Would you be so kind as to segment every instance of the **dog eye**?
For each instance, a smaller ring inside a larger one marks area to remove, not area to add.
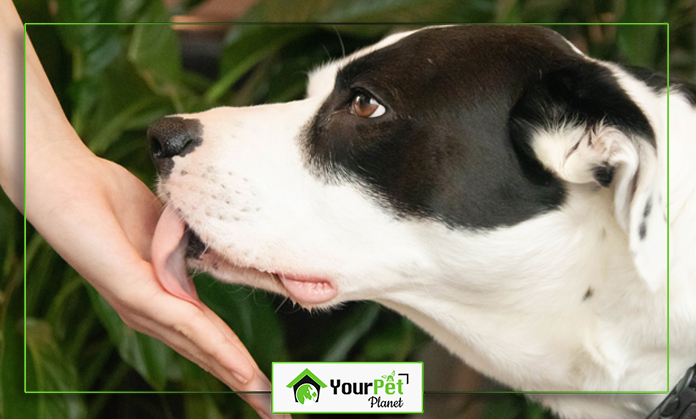
[[[375,118],[384,114],[386,110],[384,106],[377,102],[374,98],[363,93],[359,93],[354,96],[351,105],[351,113],[364,118]]]

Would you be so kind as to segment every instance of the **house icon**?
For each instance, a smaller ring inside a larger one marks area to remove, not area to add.
[[[292,387],[296,402],[303,404],[310,402],[318,402],[320,390],[328,386],[321,381],[321,380],[308,369],[306,369],[287,385],[288,388]]]

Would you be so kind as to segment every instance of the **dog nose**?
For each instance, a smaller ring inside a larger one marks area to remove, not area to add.
[[[196,120],[189,120],[179,117],[165,117],[153,123],[147,130],[147,136],[150,147],[150,154],[157,169],[160,173],[168,171],[172,167],[171,158],[177,156],[183,156],[191,151],[202,142],[200,123]]]

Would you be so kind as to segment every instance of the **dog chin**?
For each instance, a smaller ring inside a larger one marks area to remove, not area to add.
[[[241,266],[234,263],[217,252],[209,248],[205,253],[196,258],[188,258],[187,265],[195,271],[203,271],[208,273],[222,282],[241,285],[246,285],[283,295],[289,297],[287,290],[285,290],[277,275],[254,268]]]
[[[328,308],[337,304],[338,296],[338,290],[332,281],[321,278],[304,276],[293,274],[286,274],[279,270],[268,270],[238,265],[223,255],[208,247],[204,252],[196,258],[188,257],[188,266],[195,270],[207,272],[222,282],[233,284],[246,285],[279,294],[289,298],[294,302],[307,309]]]

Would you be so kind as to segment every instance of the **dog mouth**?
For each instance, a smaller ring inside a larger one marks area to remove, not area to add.
[[[185,256],[186,259],[199,259],[203,254],[206,250],[206,246],[204,242],[200,239],[199,235],[185,222],[185,231],[188,236],[188,242],[186,247]]]
[[[321,277],[290,273],[282,269],[267,269],[259,267],[241,266],[208,246],[201,238],[186,222],[182,214],[170,205],[166,205],[156,227],[152,245],[152,260],[155,274],[164,289],[173,295],[196,304],[200,304],[192,279],[187,273],[186,264],[187,259],[202,263],[205,269],[208,264],[202,262],[206,255],[215,261],[207,270],[215,276],[225,276],[225,282],[235,282],[244,283],[242,276],[255,272],[256,276],[260,273],[273,278],[273,283],[261,283],[263,288],[286,295],[304,306],[315,306],[328,303],[337,296],[337,290],[332,281]],[[239,278],[230,278],[230,274]]]

